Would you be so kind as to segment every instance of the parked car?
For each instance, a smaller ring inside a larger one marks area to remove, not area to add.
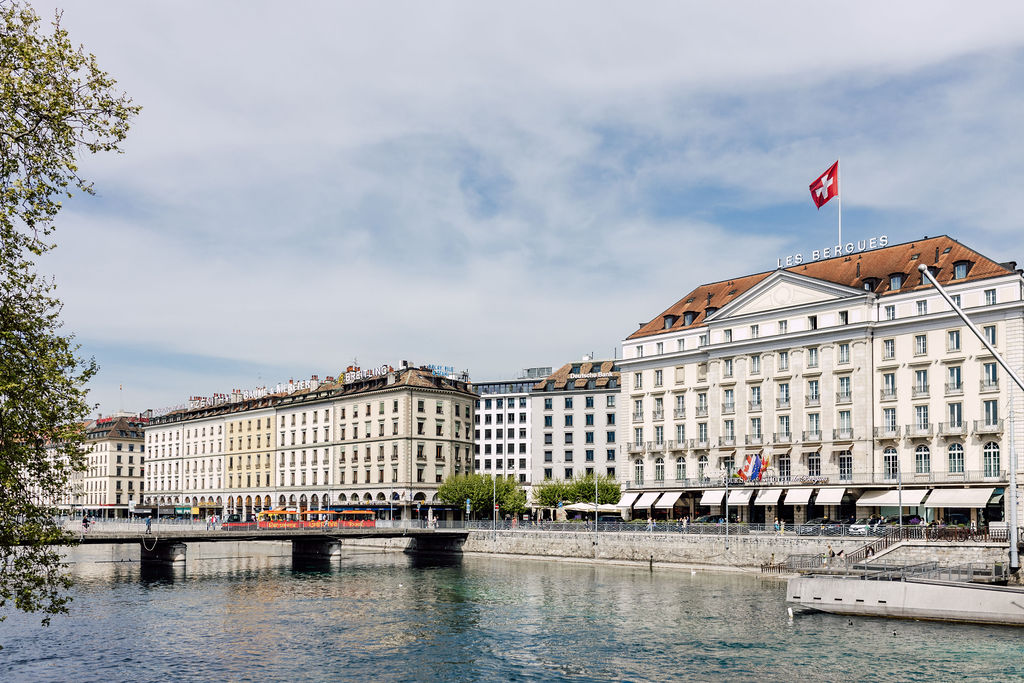
[[[842,530],[842,525],[838,522],[825,517],[819,517],[807,521],[796,528],[799,535],[840,535]]]
[[[881,534],[881,520],[869,518],[859,518],[848,526],[848,531],[849,535],[864,536]]]

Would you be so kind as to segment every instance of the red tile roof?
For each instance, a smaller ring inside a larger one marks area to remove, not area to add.
[[[780,269],[804,276],[860,289],[864,288],[865,281],[873,278],[878,281],[872,291],[881,296],[896,293],[890,289],[889,275],[902,273],[904,284],[897,292],[907,292],[928,287],[928,283],[923,285],[916,266],[923,263],[938,269],[936,279],[943,285],[982,279],[1010,274],[1014,270],[993,261],[947,236],[939,236]],[[705,326],[708,306],[718,309],[731,302],[768,277],[775,271],[769,271],[699,286],[627,338],[634,339],[682,329]],[[954,264],[961,261],[971,262],[971,266],[965,278],[954,280]],[[684,324],[687,311],[696,315],[690,324]],[[669,327],[665,328],[666,316],[673,316],[677,318]]]

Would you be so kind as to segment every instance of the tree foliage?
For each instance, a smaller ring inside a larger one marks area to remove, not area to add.
[[[560,503],[570,504],[580,502],[593,503],[595,491],[594,474],[582,477],[576,477],[569,481],[557,480],[550,480],[534,487],[532,492],[534,504],[543,507],[556,507]],[[611,478],[604,476],[598,476],[597,482],[598,504],[615,504],[621,499],[620,485]]]
[[[470,500],[472,519],[490,519],[493,514],[493,507],[495,498],[494,491],[496,487],[500,518],[507,514],[516,515],[526,511],[526,492],[513,479],[498,477],[496,481],[489,475],[469,474],[450,477],[438,488],[438,498],[446,504],[459,506],[464,508],[466,499]]]
[[[66,611],[68,580],[59,545],[70,542],[55,520],[55,504],[68,493],[73,471],[84,468],[82,421],[90,410],[85,385],[96,370],[95,362],[79,359],[73,336],[61,333],[60,306],[53,281],[37,273],[34,259],[56,246],[51,237],[63,197],[70,197],[75,190],[92,194],[91,185],[78,174],[77,158],[83,152],[117,151],[138,108],[123,94],[115,91],[115,82],[97,66],[95,57],[72,45],[57,16],[47,29],[29,6],[20,2],[0,0],[0,608],[42,612],[46,624],[50,615]]]

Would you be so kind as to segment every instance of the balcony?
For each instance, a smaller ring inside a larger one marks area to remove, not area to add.
[[[631,442],[627,444],[627,451],[630,453],[640,453],[644,452],[644,442]]]
[[[900,428],[896,425],[882,425],[874,428],[874,438],[879,439],[898,439],[900,435]]]
[[[1003,431],[1003,420],[998,420],[993,421],[981,420],[975,420],[973,430],[975,434],[1001,434]]]
[[[914,424],[906,425],[905,430],[906,437],[911,438],[924,438],[931,437],[933,432],[933,427],[931,423],[916,423]]]
[[[982,379],[980,382],[980,392],[987,392],[998,391],[999,385],[998,378],[989,378],[987,379]]]
[[[655,410],[653,414],[653,418],[655,421],[659,421],[664,419],[664,412],[660,410]]]
[[[671,440],[666,442],[666,446],[669,451],[685,450],[687,448],[687,444],[686,440],[680,441]]]
[[[947,382],[945,385],[945,392],[947,396],[954,395],[963,395],[963,386],[962,382]]]
[[[689,447],[693,449],[697,449],[706,450],[710,448],[710,441],[706,438],[698,438],[689,440]]]
[[[719,437],[718,444],[719,447],[734,447],[736,444],[736,439],[734,435],[730,436],[725,436]]]
[[[812,431],[802,431],[802,441],[806,443],[807,442],[822,442],[822,434],[820,430],[816,430]]]
[[[912,399],[923,398],[927,398],[929,395],[929,384],[921,384],[915,385],[912,389]]]
[[[763,445],[764,441],[762,434],[746,434],[745,437],[745,445],[749,446],[756,445]]]
[[[805,407],[817,407],[821,405],[820,395],[810,395],[805,397]]]
[[[634,412],[632,415],[632,421],[635,422],[642,422],[644,418],[643,417],[643,413],[641,412]]]
[[[852,392],[836,392],[836,404],[847,404],[852,402]]]
[[[708,410],[707,406],[697,406],[695,410],[695,416],[699,418],[708,416]]]
[[[750,400],[748,403],[748,411],[760,411],[762,408],[762,402],[759,400]]]
[[[841,428],[837,429],[833,429],[832,437],[833,441],[852,441],[854,438],[854,434],[852,428]]]
[[[792,432],[777,432],[773,434],[773,443],[780,444],[788,443],[792,443]]]
[[[890,388],[884,388],[880,390],[880,400],[884,401],[895,400],[897,399],[897,391],[895,387]]]
[[[646,450],[649,452],[660,452],[665,450],[666,446],[666,441],[652,441],[646,443]]]
[[[966,435],[966,425],[963,421],[955,423],[938,423],[938,434],[944,436]]]
[[[677,408],[674,412],[674,418],[677,419],[681,419],[685,418],[685,409],[683,408]]]
[[[735,411],[735,402],[723,402],[722,405],[722,414],[733,414]]]
[[[786,398],[780,398],[776,399],[776,409],[790,409],[790,400],[787,396]]]

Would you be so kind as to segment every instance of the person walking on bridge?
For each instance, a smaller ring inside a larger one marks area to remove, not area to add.
[[[152,520],[151,516],[147,516],[146,521],[146,534],[151,534],[151,530]]]

